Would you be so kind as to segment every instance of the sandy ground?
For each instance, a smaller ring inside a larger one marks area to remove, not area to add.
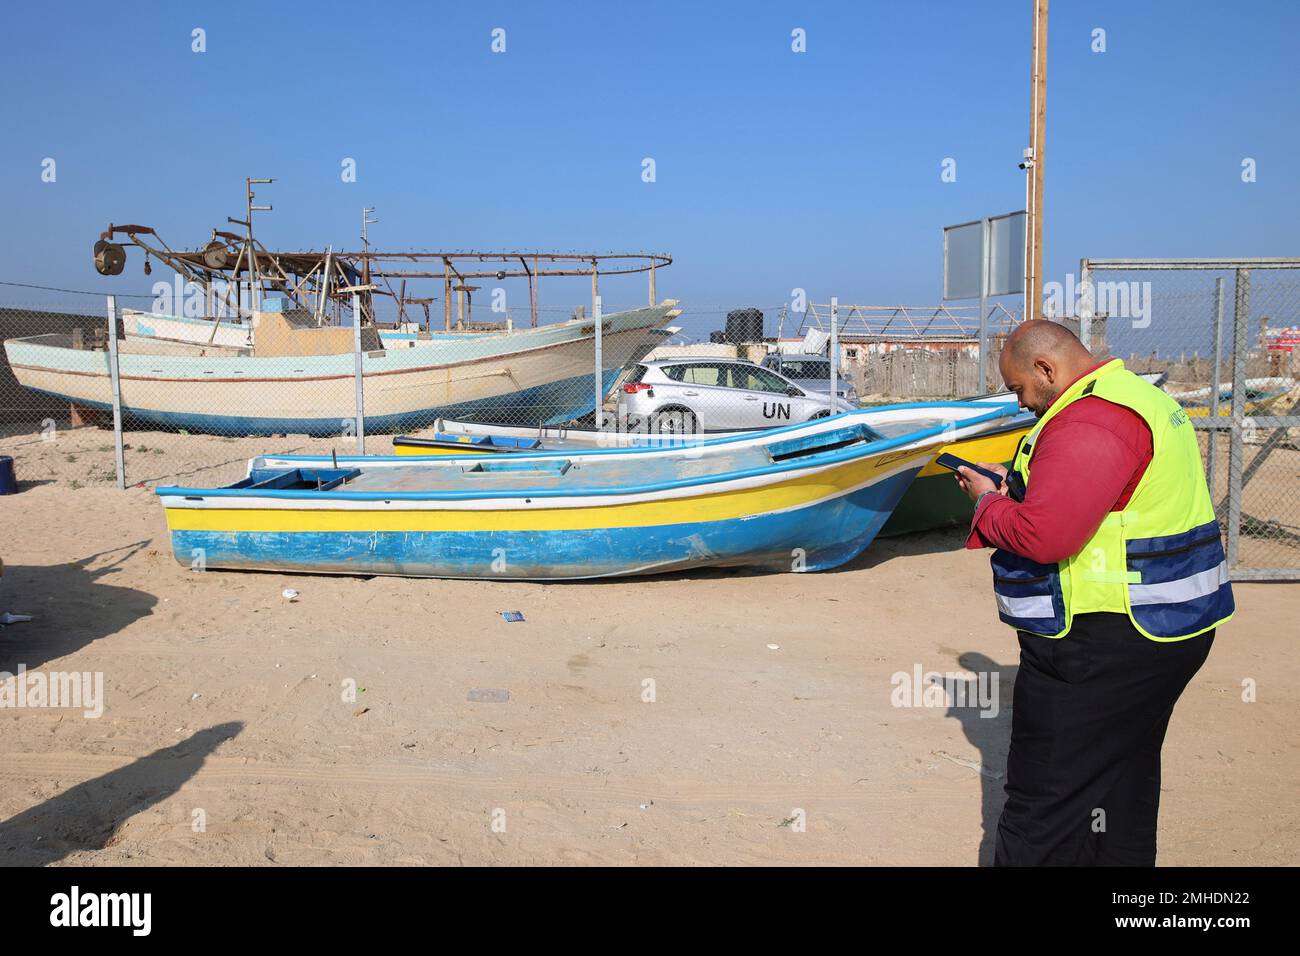
[[[0,862],[12,864],[703,863],[975,864],[989,853],[989,830],[1000,809],[1017,649],[1013,633],[995,619],[984,556],[960,550],[960,536],[944,532],[879,543],[839,572],[801,576],[722,571],[619,582],[549,585],[190,572],[172,559],[161,511],[148,488],[113,489],[110,435],[86,428],[45,442],[31,435],[0,439],[0,453],[16,456],[23,490],[0,501],[0,610],[31,613],[36,620],[0,629],[0,670],[103,672],[105,705],[97,720],[72,709],[0,709]],[[1254,584],[1236,588],[1240,610],[1177,707],[1166,745],[1160,859],[1163,864],[1294,864],[1299,844],[1300,585]],[[998,673],[998,716],[983,719],[975,707],[894,707],[892,675],[925,671]],[[134,481],[220,461],[224,479],[249,451],[240,440],[193,464],[144,435],[127,454]],[[506,702],[470,700],[483,690],[508,691]],[[1257,700],[1243,701],[1243,681],[1257,685]],[[523,623],[505,623],[505,610],[523,611]]]

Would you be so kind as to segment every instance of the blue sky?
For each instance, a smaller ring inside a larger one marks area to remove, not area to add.
[[[90,246],[107,221],[148,223],[174,245],[193,247],[242,208],[243,176],[274,176],[259,237],[272,248],[355,246],[361,206],[379,207],[371,241],[385,247],[668,251],[677,262],[660,277],[659,291],[702,309],[778,305],[800,286],[816,300],[929,303],[941,296],[941,226],[1024,206],[1024,175],[1016,165],[1028,140],[1030,2],[760,3],[234,3],[214,5],[163,3],[11,4],[0,46],[4,74],[0,280],[126,293],[148,291],[138,255],[119,279],[100,278],[91,267]],[[1057,2],[1050,23],[1045,276],[1050,281],[1076,269],[1080,256],[1295,255],[1300,196],[1300,130],[1294,102],[1300,86],[1300,2]],[[583,303],[588,288],[578,280],[543,288],[544,306]],[[641,300],[641,280],[605,286],[607,305]],[[34,303],[37,293],[0,287],[0,300]],[[807,53],[791,52],[791,29],[806,29]],[[357,160],[357,183],[340,181],[344,157]],[[206,29],[207,53],[190,51],[194,27]],[[1244,157],[1257,160],[1258,181],[1240,181]],[[489,50],[495,27],[506,29],[506,53]],[[941,162],[957,160],[957,182],[941,182]],[[57,161],[57,182],[40,181],[45,157]],[[657,182],[641,182],[644,157],[655,158]],[[1106,30],[1106,53],[1089,49],[1096,26]]]

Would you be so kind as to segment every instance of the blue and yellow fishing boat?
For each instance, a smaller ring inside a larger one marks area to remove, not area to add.
[[[1016,412],[1014,406],[954,402],[869,409],[801,424],[676,448],[600,449],[584,453],[528,452],[495,456],[253,458],[247,478],[225,488],[159,487],[177,561],[185,565],[301,572],[549,580],[643,574],[705,566],[747,565],[783,570],[822,570],[846,563],[869,545],[914,478],[942,447],[965,434],[977,434]]]

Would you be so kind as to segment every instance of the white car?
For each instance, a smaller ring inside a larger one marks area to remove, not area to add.
[[[688,434],[771,427],[828,416],[833,412],[828,394],[807,391],[778,373],[740,359],[686,358],[638,363],[622,380],[617,396],[619,428],[632,432]],[[836,402],[835,413],[854,410],[858,406],[842,399]]]

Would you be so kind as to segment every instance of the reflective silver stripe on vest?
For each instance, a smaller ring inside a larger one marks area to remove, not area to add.
[[[994,593],[1001,613],[1007,616],[1020,619],[1043,618],[1052,619],[1055,615],[1051,595],[1045,595],[1026,597],[1009,597],[999,593]]]
[[[1130,604],[1136,606],[1143,605],[1183,603],[1216,592],[1222,584],[1229,582],[1229,575],[1225,560],[1217,566],[1181,579],[1161,583],[1129,585]]]

